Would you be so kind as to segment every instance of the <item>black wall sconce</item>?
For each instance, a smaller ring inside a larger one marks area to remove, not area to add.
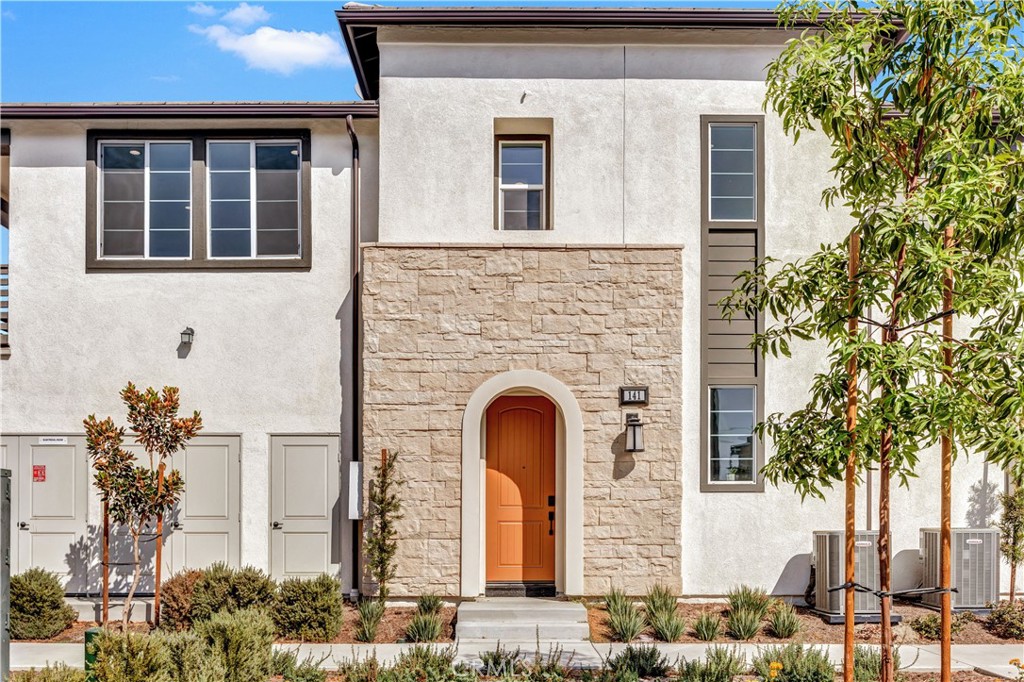
[[[625,448],[625,452],[644,452],[643,428],[643,424],[638,413],[626,413]]]
[[[194,337],[195,333],[193,328],[187,326],[180,334],[180,341],[182,345],[186,346],[190,346],[193,342]]]

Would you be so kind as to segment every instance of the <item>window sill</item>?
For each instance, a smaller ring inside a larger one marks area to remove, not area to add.
[[[730,481],[712,483],[708,482],[701,482],[700,489],[700,493],[763,493],[765,488],[763,479],[755,482],[728,482]]]
[[[86,272],[154,271],[172,272],[198,270],[205,271],[258,271],[271,270],[306,271],[311,268],[311,258],[307,256],[302,258],[278,259],[269,258],[253,259],[176,260],[89,259],[86,264]]]

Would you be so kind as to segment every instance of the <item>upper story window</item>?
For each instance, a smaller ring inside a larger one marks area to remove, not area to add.
[[[704,223],[716,226],[757,226],[763,223],[764,168],[763,159],[763,116],[702,116]]]
[[[100,250],[104,258],[189,258],[191,254],[191,142],[140,142],[135,143],[103,143],[100,147],[102,208],[100,218],[102,227]]]
[[[90,132],[87,171],[87,266],[91,269],[204,268],[308,268],[310,263],[310,139],[308,131],[220,131]]]
[[[544,138],[532,138],[517,139],[513,136],[498,139],[498,228],[504,230],[548,230],[548,173],[549,169],[548,154],[549,140]]]

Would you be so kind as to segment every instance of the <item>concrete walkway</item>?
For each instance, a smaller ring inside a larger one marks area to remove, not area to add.
[[[375,655],[382,663],[391,661],[415,645],[409,644],[276,644],[275,648],[296,651],[301,661],[309,655],[315,660],[324,659],[320,667],[335,670],[342,662],[365,659]],[[1000,644],[996,645],[953,645],[953,670],[976,670],[980,673],[1016,681],[1016,670],[1008,663],[1011,658],[1024,658],[1024,644]],[[503,649],[520,649],[523,656],[530,658],[538,654],[546,657],[557,645],[562,647],[563,660],[571,659],[574,666],[595,667],[601,665],[601,660],[624,649],[626,644],[595,644],[585,641],[540,642],[539,651],[537,642],[502,642]],[[84,644],[70,644],[18,643],[11,643],[11,670],[22,670],[62,662],[74,667],[82,667],[84,663]],[[909,672],[930,672],[939,671],[939,645],[904,645],[899,648],[902,666]],[[458,642],[456,661],[478,666],[480,653],[495,650],[494,642]],[[688,659],[701,658],[709,644],[670,644],[658,643],[657,647],[673,660],[679,657]],[[726,645],[735,647],[750,661],[764,645],[752,644]],[[842,645],[822,645],[828,648],[830,657],[839,665],[842,659]],[[446,648],[452,644],[433,645]]]

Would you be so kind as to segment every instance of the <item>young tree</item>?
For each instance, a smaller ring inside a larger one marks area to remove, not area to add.
[[[367,570],[377,586],[379,599],[382,604],[388,597],[390,592],[390,581],[394,578],[396,570],[394,559],[398,547],[396,522],[402,518],[399,490],[404,482],[397,473],[397,454],[383,449],[380,464],[374,468],[374,477],[370,484],[367,520],[368,526],[364,549]]]
[[[1024,563],[1024,481],[1018,479],[1012,490],[999,496],[1002,509],[1001,517],[997,525],[1000,532],[1000,550],[1010,567],[1009,588],[1009,599],[1011,603],[1015,600],[1016,577],[1017,567]]]
[[[202,427],[201,415],[197,411],[190,417],[178,418],[179,400],[177,387],[165,387],[161,393],[150,387],[141,393],[130,382],[120,394],[128,409],[128,420],[135,434],[135,439],[146,451],[149,460],[140,464],[134,454],[124,448],[125,428],[116,426],[110,417],[100,421],[92,414],[84,420],[89,455],[93,462],[95,483],[112,521],[126,528],[132,540],[133,566],[132,582],[124,603],[122,626],[126,628],[129,621],[133,597],[141,579],[140,540],[149,524],[171,509],[177,502],[183,489],[181,475],[175,469],[165,474],[165,459],[185,445]]]
[[[1021,390],[1006,383],[1015,359],[1010,348],[1020,337],[1010,324],[974,328],[969,339],[954,339],[950,322],[955,314],[974,319],[991,314],[1010,321],[1019,317],[1024,225],[1017,201],[1024,191],[1024,157],[1016,143],[1024,132],[1024,84],[1019,27],[1024,16],[1022,3],[882,0],[864,12],[855,0],[839,0],[826,9],[816,2],[789,2],[779,8],[781,26],[788,27],[799,17],[817,24],[790,42],[768,69],[766,106],[780,116],[785,131],[797,140],[802,131],[819,130],[831,141],[835,185],[824,192],[825,207],[841,205],[856,221],[850,234],[861,240],[855,276],[848,277],[850,242],[822,244],[817,252],[802,261],[780,264],[767,260],[745,276],[725,305],[729,314],[767,312],[773,321],[753,342],[762,352],[788,356],[793,340],[819,340],[830,350],[826,369],[814,376],[807,405],[793,415],[772,414],[758,429],[773,440],[776,450],[763,471],[768,481],[792,483],[802,495],[821,496],[845,475],[856,442],[855,474],[876,466],[879,472],[879,549],[882,601],[882,682],[892,681],[890,486],[892,478],[907,486],[925,449],[943,442],[943,526],[948,528],[948,492],[954,433],[960,448],[998,438],[999,425],[975,419],[993,408],[995,394]],[[854,427],[845,420],[851,365],[862,388]],[[863,326],[852,334],[846,327],[852,317]]]

